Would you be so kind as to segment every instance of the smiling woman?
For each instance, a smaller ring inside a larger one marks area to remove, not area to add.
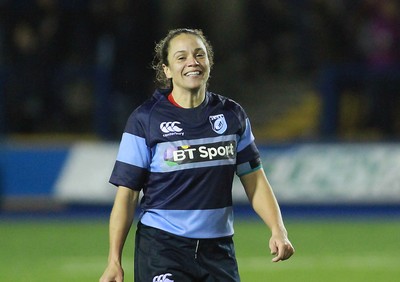
[[[172,38],[169,44],[169,51],[167,59],[167,62],[162,64],[164,74],[167,79],[170,80],[173,87],[171,94],[174,101],[183,108],[190,108],[199,106],[203,101],[205,97],[205,92],[206,84],[209,78],[210,70],[210,62],[207,53],[207,49],[201,38],[195,35],[188,33],[182,33]]]
[[[110,220],[110,238],[109,263],[100,281],[122,281],[123,273],[121,262],[122,249],[133,220],[140,191],[144,191],[140,206],[142,210],[137,227],[135,243],[135,281],[163,281],[164,277],[172,281],[240,281],[233,240],[233,219],[232,186],[234,175],[238,175],[253,207],[272,232],[269,246],[275,262],[286,260],[295,252],[289,240],[275,196],[263,171],[259,152],[254,141],[249,120],[243,108],[235,101],[207,90],[208,82],[213,64],[213,54],[211,46],[201,31],[193,29],[177,29],[169,32],[167,36],[156,45],[156,56],[153,64],[161,89],[157,89],[151,98],[133,111],[127,122],[110,182],[118,187]]]
[[[168,58],[169,52],[170,54],[169,45],[171,40],[178,35],[183,34],[191,34],[196,36],[200,39],[204,45],[208,59],[209,63],[210,71],[214,64],[214,54],[212,46],[206,38],[201,30],[181,29],[176,29],[170,31],[165,38],[160,41],[155,47],[155,55],[153,63],[153,68],[156,72],[156,79],[158,83],[158,87],[163,88],[172,88],[172,80],[166,77],[164,71],[164,65],[167,66],[169,65]]]

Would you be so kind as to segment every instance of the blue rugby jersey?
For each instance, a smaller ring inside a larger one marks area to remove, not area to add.
[[[164,230],[177,235],[192,238],[213,238],[233,235],[232,185],[234,174],[240,176],[259,169],[261,165],[258,151],[255,144],[248,117],[240,105],[225,97],[206,91],[206,98],[200,106],[188,109],[176,107],[166,98],[170,91],[157,90],[149,100],[135,110],[128,119],[121,141],[116,161],[110,180],[115,186],[125,186],[135,190],[143,190],[143,196],[140,203],[141,211],[140,220],[143,224]]]

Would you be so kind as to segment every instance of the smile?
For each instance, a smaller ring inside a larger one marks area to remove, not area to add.
[[[193,72],[189,72],[184,75],[186,76],[196,76],[200,75],[201,72],[199,71],[191,71]]]

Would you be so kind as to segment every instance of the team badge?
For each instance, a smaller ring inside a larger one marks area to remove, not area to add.
[[[220,115],[209,116],[209,120],[211,124],[213,131],[214,131],[219,134],[223,134],[226,130],[227,128],[227,124],[225,118],[223,114],[218,114]]]

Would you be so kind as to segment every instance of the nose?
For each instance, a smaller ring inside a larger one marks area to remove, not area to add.
[[[188,60],[188,66],[195,66],[199,65],[199,63],[195,56],[191,56]]]

